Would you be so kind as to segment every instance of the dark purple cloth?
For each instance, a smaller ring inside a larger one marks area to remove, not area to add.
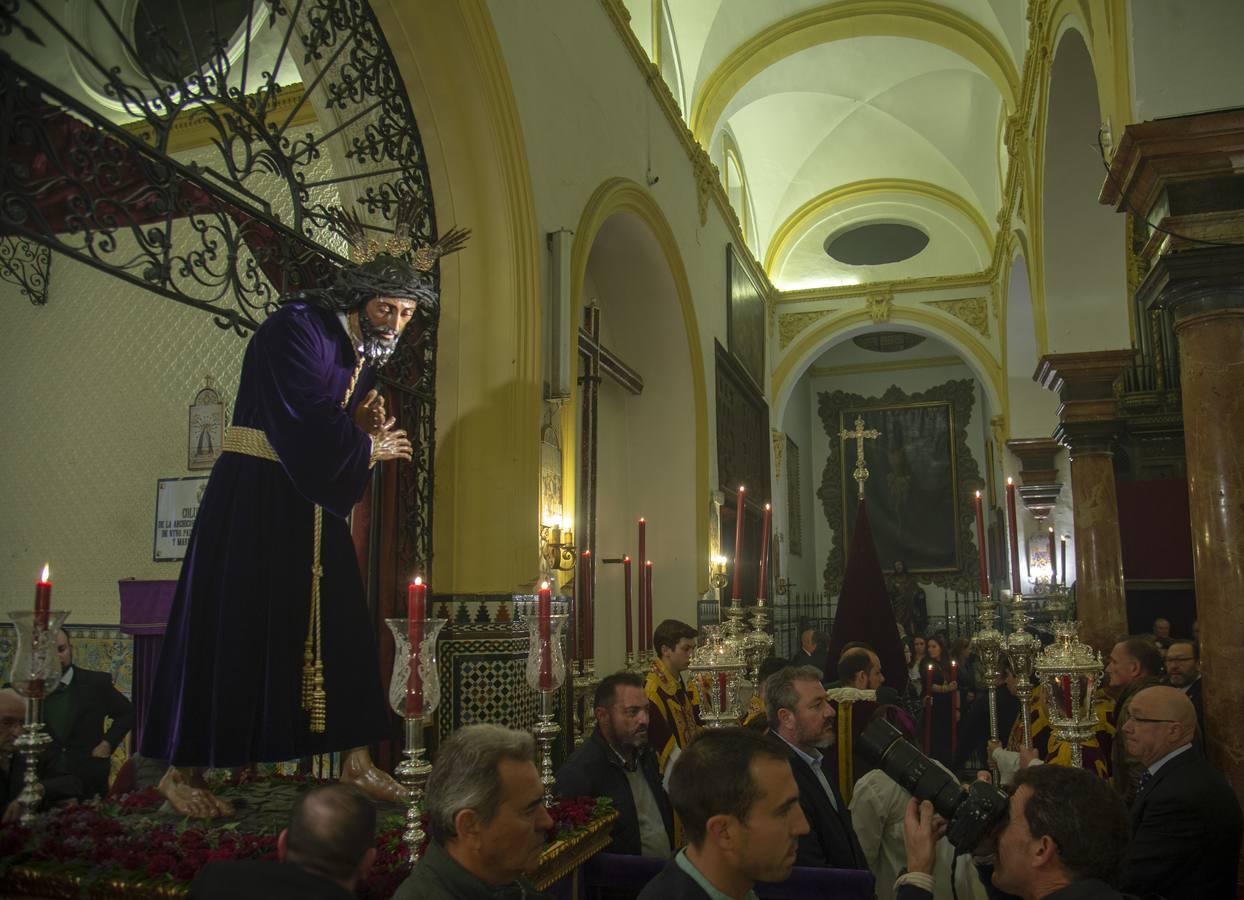
[[[120,605],[120,631],[132,635],[163,635],[171,609],[177,581],[171,580],[141,580],[127,579],[118,582]]]
[[[387,737],[388,713],[379,675],[377,650],[346,518],[369,481],[370,439],[353,423],[352,412],[376,380],[372,366],[365,367],[346,410],[340,407],[355,367],[355,352],[336,316],[301,303],[283,304],[256,332],[246,350],[232,424],[264,430],[281,462],[226,451],[216,462],[205,490],[176,590],[143,735],[142,754],[178,765],[223,767],[289,759],[365,745]],[[314,503],[323,506],[321,605],[327,731],[312,735],[300,701],[303,648],[309,622]]]

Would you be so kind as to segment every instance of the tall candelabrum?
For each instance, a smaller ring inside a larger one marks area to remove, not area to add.
[[[752,629],[743,636],[741,644],[743,661],[746,668],[746,677],[755,687],[759,668],[772,651],[775,640],[767,630],[768,614],[764,598],[759,598],[752,614]]]
[[[1010,612],[1010,621],[1011,633],[1004,638],[1002,649],[1007,653],[1019,687],[1023,737],[1023,745],[1028,748],[1032,743],[1030,715],[1031,699],[1031,682],[1035,657],[1040,648],[1040,641],[1026,630],[1029,620],[1022,594],[1016,593],[1013,597]]]
[[[1000,664],[1003,636],[996,628],[997,603],[990,594],[982,595],[978,609],[978,630],[973,639],[973,644],[978,656],[987,688],[990,739],[995,741],[999,739],[997,708],[997,683],[1001,673]]]
[[[707,728],[724,728],[738,725],[750,696],[750,686],[745,677],[746,666],[734,642],[727,639],[720,626],[705,626],[702,631],[702,638],[693,655],[688,670],[698,690],[701,717]]]
[[[1063,621],[1055,624],[1055,641],[1041,652],[1035,663],[1035,670],[1041,682],[1053,735],[1071,745],[1072,766],[1083,767],[1082,746],[1094,737],[1097,726],[1094,700],[1102,669],[1101,655],[1078,639],[1079,622]]]
[[[414,667],[415,649],[409,637],[408,619],[387,618],[386,622],[394,637],[395,649],[394,665],[389,688],[389,700],[394,711],[405,720],[405,743],[402,760],[395,769],[396,778],[408,790],[408,803],[403,840],[409,848],[411,861],[416,859],[425,840],[422,824],[424,789],[432,767],[424,757],[426,751],[424,735],[425,722],[438,708],[440,697],[440,683],[436,652],[438,635],[447,623],[447,618],[424,619],[423,636],[418,643],[418,667]],[[418,673],[418,679],[411,679],[412,667]]]
[[[595,669],[595,659],[580,659],[580,670],[576,673],[574,681],[575,711],[579,719],[577,730],[579,740],[584,740],[589,737],[595,725],[594,706],[595,691],[599,683]]]
[[[38,777],[38,760],[44,748],[53,740],[44,730],[43,713],[43,699],[54,689],[62,674],[56,649],[56,636],[68,616],[69,611],[57,610],[42,614],[29,611],[11,611],[9,615],[17,633],[17,649],[13,659],[10,674],[11,686],[27,700],[25,721],[21,732],[15,742],[15,749],[22,754],[24,765],[22,789],[19,794],[20,824],[28,827],[33,824],[44,795],[44,789]]]
[[[555,695],[565,682],[566,670],[561,638],[569,618],[567,601],[559,599],[551,602],[549,616],[543,621],[538,610],[538,602],[529,600],[516,601],[515,606],[518,621],[526,628],[529,640],[529,649],[525,669],[525,677],[529,686],[539,694],[539,705],[536,722],[532,730],[540,751],[540,772],[546,806],[555,802],[554,786],[555,782],[552,758],[553,745],[562,729],[556,720]]]

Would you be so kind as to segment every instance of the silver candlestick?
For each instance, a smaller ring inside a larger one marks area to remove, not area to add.
[[[395,773],[397,779],[409,791],[405,828],[402,839],[410,850],[411,860],[416,859],[426,837],[422,827],[424,789],[433,766],[423,757],[426,751],[424,744],[424,720],[420,717],[405,718],[405,746],[403,752],[404,759],[396,766]]]
[[[53,741],[43,728],[43,699],[54,689],[62,674],[55,639],[70,612],[64,610],[35,612],[23,610],[9,612],[17,637],[17,645],[10,671],[10,682],[15,691],[26,699],[26,715],[22,731],[13,744],[22,755],[24,763],[23,784],[18,797],[21,825],[28,827],[33,824],[44,797],[44,789],[38,775],[38,762],[43,749]]]
[[[555,719],[554,706],[554,690],[541,690],[540,695],[540,709],[533,733],[538,743],[540,755],[540,771],[541,781],[544,787],[544,801],[546,806],[551,806],[555,801],[554,785],[555,781],[552,758],[552,746],[562,729]]]
[[[1035,657],[1040,648],[1040,641],[1026,631],[1028,620],[1023,596],[1018,593],[1014,595],[1010,613],[1012,633],[1004,639],[1003,647],[1010,659],[1020,692],[1023,739],[1023,746],[1030,747],[1032,743],[1030,715],[1031,697],[1031,682]]]
[[[987,688],[990,740],[999,740],[997,710],[997,681],[1000,675],[1000,655],[1003,637],[996,629],[996,614],[997,604],[990,595],[985,595],[979,600],[978,619],[979,630],[972,641],[979,657]]]

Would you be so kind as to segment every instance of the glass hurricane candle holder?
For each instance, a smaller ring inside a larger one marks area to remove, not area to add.
[[[1037,657],[1034,668],[1040,680],[1052,731],[1055,737],[1070,744],[1073,766],[1082,767],[1082,746],[1093,737],[1097,727],[1094,699],[1100,683],[1102,664],[1100,654],[1078,640],[1079,622],[1059,622],[1055,627],[1055,641]]]
[[[525,628],[530,643],[525,668],[525,679],[531,688],[539,692],[540,700],[537,720],[532,730],[540,750],[541,781],[544,786],[546,806],[554,802],[554,777],[552,759],[552,746],[561,729],[555,718],[554,694],[565,683],[566,669],[561,638],[569,618],[569,603],[563,599],[555,599],[550,602],[550,614],[544,621],[539,614],[538,598],[524,597],[515,599],[516,626]]]
[[[10,669],[9,680],[14,690],[27,699],[25,722],[21,733],[14,742],[15,749],[22,754],[25,763],[22,788],[18,796],[21,824],[28,827],[32,825],[44,795],[44,789],[38,778],[37,768],[39,756],[52,739],[44,730],[42,701],[57,686],[62,674],[59,658],[56,649],[56,638],[70,612],[62,610],[49,611],[45,617],[30,610],[10,611],[9,616],[15,626],[17,646]]]
[[[739,725],[744,709],[745,664],[737,650],[734,642],[723,637],[721,628],[717,626],[704,626],[702,639],[696,649],[688,668],[699,694],[701,717],[708,728],[720,728]]]
[[[420,646],[418,671],[421,694],[421,703],[416,700],[411,678],[414,655],[408,632],[408,618],[390,618],[385,620],[395,640],[394,666],[389,689],[390,705],[405,721],[405,744],[402,760],[395,769],[396,778],[408,791],[408,805],[403,840],[409,848],[411,861],[417,858],[425,839],[421,823],[424,790],[431,766],[424,757],[426,750],[424,736],[425,719],[434,713],[440,702],[440,683],[436,652],[439,634],[448,622],[442,618],[424,619],[424,631]]]

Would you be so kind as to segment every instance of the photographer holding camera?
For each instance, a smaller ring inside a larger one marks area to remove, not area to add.
[[[1043,766],[1020,770],[1005,815],[976,849],[978,853],[992,849],[995,857],[990,880],[989,864],[979,865],[982,881],[993,882],[989,892],[993,898],[1017,897],[1028,900],[1118,900],[1127,897],[1113,886],[1118,884],[1127,849],[1128,827],[1127,811],[1117,794],[1103,781],[1084,770],[1053,766]],[[896,881],[896,900],[922,900],[932,895],[935,845],[945,828],[945,821],[935,813],[932,801],[911,799],[904,823],[908,871]]]

